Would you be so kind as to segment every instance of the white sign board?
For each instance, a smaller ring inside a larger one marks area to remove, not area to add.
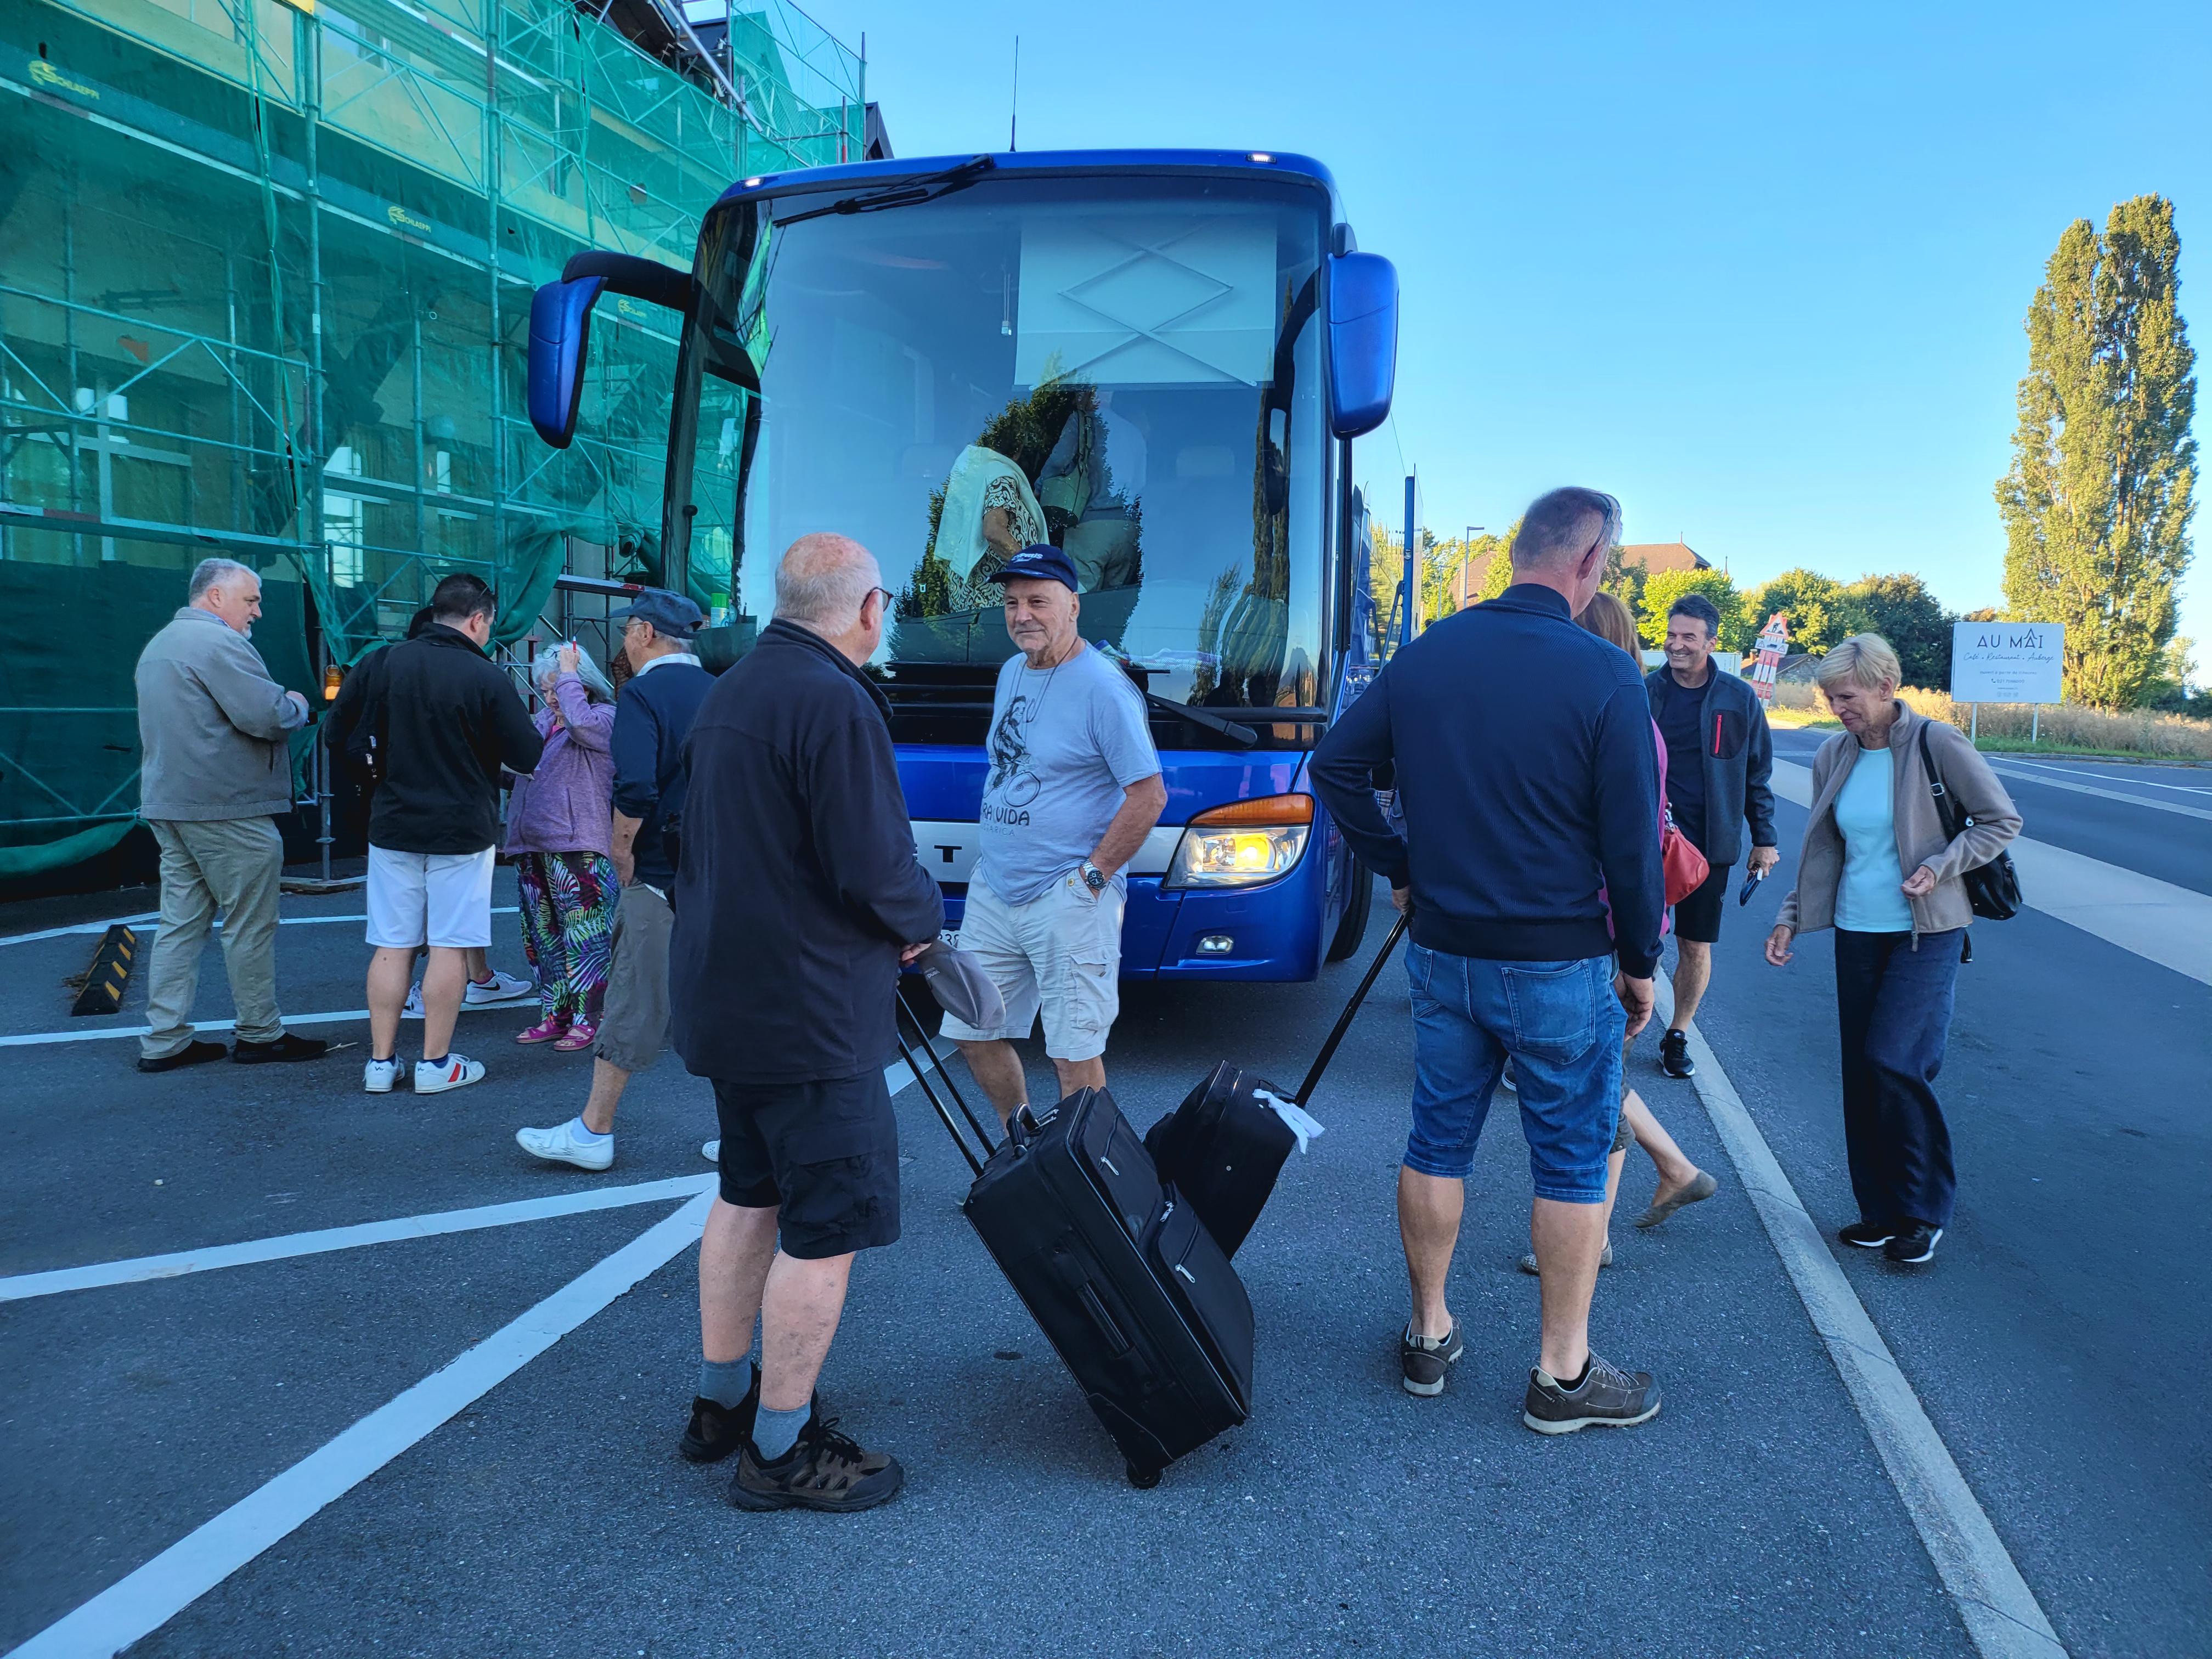
[[[1961,622],[1954,624],[1951,696],[1959,703],[2061,703],[2063,625],[2041,623]]]

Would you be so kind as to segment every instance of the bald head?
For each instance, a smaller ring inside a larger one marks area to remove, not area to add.
[[[835,636],[851,626],[881,577],[877,562],[866,548],[850,538],[829,532],[800,536],[788,549],[778,566],[775,579],[775,611],[778,617],[805,625],[827,636]]]

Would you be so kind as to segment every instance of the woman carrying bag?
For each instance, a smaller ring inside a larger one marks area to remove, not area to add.
[[[1861,1219],[1839,1230],[1839,1238],[1903,1264],[1927,1263],[1951,1217],[1956,1185],[1948,1129],[1933,1088],[1948,1039],[1957,973],[1975,909],[1964,877],[1998,859],[2022,825],[2017,809],[1990,767],[1957,727],[1925,720],[1896,698],[1900,663],[1881,636],[1864,633],[1847,639],[1820,661],[1814,677],[1844,730],[1824,743],[1813,764],[1813,799],[1795,888],[1784,901],[1765,952],[1772,965],[1789,963],[1794,934],[1833,927],[1847,1160]]]

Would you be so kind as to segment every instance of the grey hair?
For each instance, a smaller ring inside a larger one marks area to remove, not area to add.
[[[199,601],[211,587],[228,584],[234,576],[241,575],[259,579],[252,568],[234,560],[220,556],[213,556],[203,560],[195,567],[188,581],[187,604]]]
[[[591,696],[601,702],[613,701],[615,694],[611,683],[586,649],[578,644],[577,674]],[[557,641],[541,649],[532,659],[531,670],[532,684],[537,685],[557,672],[559,655],[570,641]]]
[[[1622,507],[1616,496],[1585,487],[1562,487],[1540,495],[1525,512],[1509,552],[1511,566],[1521,568],[1547,568],[1577,562],[1589,550],[1593,518],[1603,548],[1619,544],[1623,526]]]
[[[880,571],[875,557],[857,541],[837,533],[816,532],[800,536],[784,554],[775,573],[775,615],[822,631],[842,632],[856,619],[870,592],[880,583]]]
[[[1893,691],[1902,682],[1901,663],[1891,645],[1878,634],[1863,633],[1846,638],[1821,658],[1813,671],[1817,684],[1824,690],[1848,680],[1869,690],[1878,690],[1886,684]]]

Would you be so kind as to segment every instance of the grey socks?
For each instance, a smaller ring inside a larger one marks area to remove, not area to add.
[[[754,1387],[754,1364],[749,1355],[730,1362],[702,1361],[697,1392],[699,1395],[730,1410],[738,1407]]]
[[[791,1411],[776,1411],[763,1406],[757,1410],[752,1437],[753,1444],[762,1463],[776,1462],[792,1449],[812,1413],[811,1404]]]

